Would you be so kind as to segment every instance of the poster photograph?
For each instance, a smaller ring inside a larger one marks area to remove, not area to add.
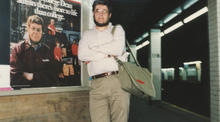
[[[68,86],[81,86],[80,79],[80,62],[77,57],[78,43],[80,39],[81,7],[81,3],[73,0],[11,0],[11,29],[10,52],[10,86],[14,89],[28,88],[45,87]]]

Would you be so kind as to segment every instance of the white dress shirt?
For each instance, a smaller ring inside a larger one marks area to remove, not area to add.
[[[118,71],[118,63],[115,61],[114,57],[106,58],[104,58],[108,55],[112,55],[117,56],[120,60],[125,61],[127,60],[127,54],[123,52],[125,52],[125,33],[122,27],[118,25],[113,36],[111,33],[113,27],[111,23],[109,23],[108,28],[101,32],[94,27],[95,28],[85,31],[79,43],[78,54],[78,56],[79,60],[84,61],[90,61],[90,62],[87,66],[89,76],[93,76],[99,74],[112,71]]]

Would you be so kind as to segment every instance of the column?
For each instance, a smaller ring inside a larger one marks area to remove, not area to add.
[[[219,122],[220,120],[220,13],[220,0],[208,0],[208,9],[209,9],[208,13],[208,17],[209,35],[209,44],[210,62],[210,103],[210,121],[213,122]]]
[[[137,54],[136,45],[130,45],[131,51],[132,51],[135,58],[137,59]],[[135,65],[135,61],[133,57],[132,58],[132,54],[130,54],[129,57],[129,62],[134,63]]]
[[[156,97],[151,99],[154,100],[159,100],[160,102],[161,98],[161,44],[160,29],[151,29],[150,32],[150,40],[149,57],[149,70],[153,75],[153,81],[156,93]]]
[[[90,16],[92,9],[91,11],[90,6],[93,6],[90,3],[90,1],[84,1],[86,0],[82,1],[81,12],[82,10],[81,21],[81,36],[83,33],[84,32],[89,29],[90,19],[91,21],[90,17],[92,16]],[[87,70],[87,65],[86,67],[85,63],[81,62],[81,86],[90,86],[89,77]]]

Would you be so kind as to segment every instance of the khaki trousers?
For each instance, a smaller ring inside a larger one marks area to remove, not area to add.
[[[92,122],[127,122],[128,120],[129,113],[130,99],[130,94],[121,89],[121,86],[119,80],[118,74],[114,75],[112,75],[103,77],[101,78],[93,79],[91,83],[90,100],[90,113]]]

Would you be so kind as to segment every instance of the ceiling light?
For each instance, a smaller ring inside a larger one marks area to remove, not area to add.
[[[184,68],[183,67],[179,67],[179,70],[183,70]]]
[[[162,68],[164,69],[160,69],[163,71],[176,70],[173,68]]]
[[[136,48],[136,50],[138,50],[143,47],[142,43],[140,46],[139,44]]]
[[[173,10],[170,14],[166,15],[163,19],[158,22],[157,24],[161,27],[165,24],[167,23],[178,15],[182,13],[183,11],[187,9],[194,4],[200,0],[186,0],[182,5]]]
[[[182,64],[187,65],[194,64],[203,63],[200,61],[193,61],[191,62],[185,62]]]
[[[146,41],[145,42],[141,44],[136,47],[136,50],[138,50],[145,46],[149,44],[150,42],[148,40]]]
[[[168,16],[164,21],[164,23],[166,23],[173,19],[174,18],[179,14],[176,13],[172,13],[168,15]]]
[[[188,0],[188,2],[187,0],[185,4],[184,2],[183,9],[186,10],[187,9],[195,3],[199,1],[197,0]]]
[[[165,35],[162,31],[160,34],[160,37],[163,37]]]
[[[141,41],[142,39],[143,38],[139,38],[137,39],[133,42],[137,43]]]
[[[140,37],[133,42],[138,43],[143,39],[145,38],[150,34],[147,32],[145,33]]]
[[[186,23],[194,19],[207,12],[209,10],[207,9],[209,8],[205,7],[201,9],[188,17],[183,20],[184,23]]]
[[[172,31],[178,28],[183,25],[183,21],[182,23],[181,21],[177,23],[165,30],[164,33],[167,34]]]
[[[148,45],[150,42],[148,40],[143,43],[141,44],[144,46]]]
[[[142,37],[145,38],[150,34],[147,32],[145,34],[144,33]]]

